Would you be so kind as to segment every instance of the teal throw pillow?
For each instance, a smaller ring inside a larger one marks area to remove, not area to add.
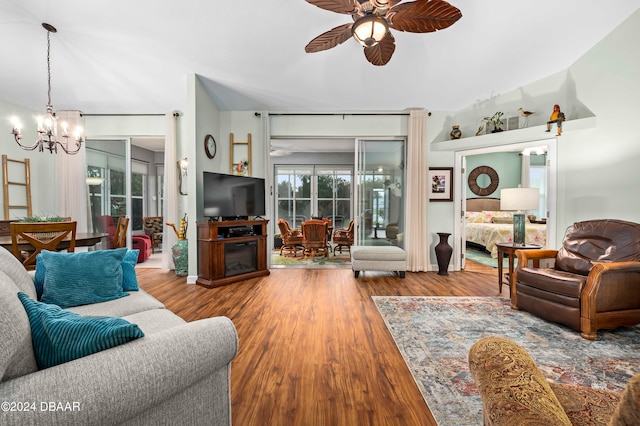
[[[123,271],[123,291],[138,291],[139,289],[137,277],[135,270],[139,254],[138,248],[133,250],[128,250],[124,256],[122,265]],[[34,284],[37,294],[38,300],[41,300],[42,296],[46,272],[46,268],[42,259],[42,255],[41,253],[36,256],[36,269],[34,277]]]
[[[18,295],[26,311],[30,322],[33,345],[37,363],[41,370],[120,345],[144,336],[143,332],[138,326],[120,318],[100,317],[89,317],[81,316],[63,309],[58,306],[35,301],[31,299],[21,291]]]
[[[123,291],[137,291],[139,290],[137,277],[135,269],[135,266],[137,263],[139,252],[138,248],[133,250],[128,250],[124,257],[122,264],[123,276]]]
[[[42,257],[42,253],[39,253],[36,257],[36,268],[34,276],[34,286],[36,290],[37,295],[37,299],[40,300],[42,296],[46,271]]]
[[[123,273],[122,264],[127,248],[118,249],[71,253],[46,251],[42,251],[42,258],[46,271],[41,302],[54,304],[64,308],[108,301],[129,295],[123,291]]]

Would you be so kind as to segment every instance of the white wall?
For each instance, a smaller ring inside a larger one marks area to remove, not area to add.
[[[514,111],[521,106],[537,113],[530,121],[529,127],[546,123],[554,103],[559,103],[567,115],[568,120],[596,115],[597,126],[592,129],[563,133],[558,142],[557,235],[560,240],[566,228],[576,221],[604,218],[613,218],[640,222],[640,134],[637,129],[640,93],[640,57],[637,53],[637,42],[640,38],[640,11],[638,11],[566,70],[455,113],[442,112],[433,114],[428,123],[428,143],[446,141],[452,124],[460,124],[464,135],[474,135],[481,117],[491,115],[497,111]],[[453,214],[454,206],[450,203],[429,203],[429,220],[430,230],[452,232],[454,219]],[[453,152],[432,151],[429,155],[429,166],[453,166],[454,159]]]

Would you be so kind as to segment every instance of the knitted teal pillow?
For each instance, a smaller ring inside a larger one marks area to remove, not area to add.
[[[18,296],[26,311],[30,322],[33,346],[39,369],[47,368],[114,347],[144,336],[138,325],[132,324],[121,318],[99,317],[86,317],[64,310],[58,306],[35,301],[29,298],[26,294],[19,292]]]
[[[133,250],[128,250],[123,259],[122,265],[123,275],[123,291],[137,291],[139,290],[137,278],[135,270],[135,266],[137,263],[139,252],[138,248]]]
[[[63,308],[108,301],[129,295],[123,291],[123,273],[122,264],[127,248],[118,249],[71,253],[46,251],[41,252],[42,258],[46,271],[41,302],[54,304]]]

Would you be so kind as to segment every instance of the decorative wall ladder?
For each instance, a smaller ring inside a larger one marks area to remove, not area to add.
[[[11,210],[18,210],[25,212],[27,217],[32,217],[31,187],[30,170],[30,161],[28,157],[22,160],[9,159],[6,154],[2,154],[3,185],[4,217],[7,220],[11,219],[10,214]],[[20,202],[24,202],[26,204],[12,204],[10,200],[20,198]],[[10,180],[9,175],[11,171],[12,176],[19,175],[16,180]],[[24,195],[20,197],[20,189],[24,189]],[[21,165],[24,169],[24,174],[20,174]],[[13,163],[18,164],[17,168],[12,166]],[[18,187],[14,190],[11,190],[13,187]]]
[[[251,135],[249,132],[247,135],[247,141],[243,142],[237,141],[234,140],[234,134],[230,132],[230,174],[251,176]],[[236,145],[247,145],[247,150],[246,165],[241,163],[246,160],[242,159],[236,160],[235,154],[235,149]]]

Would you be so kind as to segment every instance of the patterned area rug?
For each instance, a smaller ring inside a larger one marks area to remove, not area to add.
[[[434,417],[440,426],[482,425],[482,404],[468,366],[468,353],[471,346],[482,336],[499,335],[517,342],[529,352],[545,376],[557,382],[576,384],[621,392],[628,380],[640,371],[640,326],[619,329],[609,332],[599,332],[597,342],[581,338],[579,333],[565,327],[544,321],[525,312],[512,310],[508,298],[459,297],[394,297],[372,296],[384,320]]]
[[[300,255],[296,257],[281,255],[279,254],[279,250],[273,250],[271,258],[271,265],[280,266],[296,267],[319,268],[327,267],[328,268],[351,268],[351,262],[350,255],[347,251],[342,255],[339,251],[335,256],[332,252],[326,257],[317,257],[312,260],[310,257],[305,258]]]

